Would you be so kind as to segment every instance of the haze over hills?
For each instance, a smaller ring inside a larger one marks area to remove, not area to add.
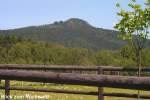
[[[87,22],[83,20],[75,18],[72,18],[68,20],[63,22],[64,21],[55,22],[52,24],[41,25],[37,26],[33,26],[15,29],[7,30],[0,30],[0,34],[14,35],[25,38],[32,39],[40,41],[52,42],[60,44],[62,44],[67,47],[78,47],[87,48],[95,50],[106,49],[112,50],[117,49],[126,44],[126,42],[118,39],[117,31],[110,30],[106,29],[98,28],[92,26]]]

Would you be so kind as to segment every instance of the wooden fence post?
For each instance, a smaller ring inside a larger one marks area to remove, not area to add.
[[[103,87],[98,87],[98,100],[104,100],[104,96],[103,95],[104,91]],[[103,69],[100,67],[98,67],[98,74],[103,74]]]
[[[9,80],[5,80],[5,100],[10,100],[10,81]]]

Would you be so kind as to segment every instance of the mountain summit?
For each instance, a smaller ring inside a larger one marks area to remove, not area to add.
[[[73,27],[91,27],[91,25],[87,22],[83,20],[76,18],[72,18],[64,22],[66,25]]]
[[[44,25],[42,26],[49,28],[61,28],[64,27],[62,28],[74,29],[87,28],[91,28],[92,26],[87,22],[83,20],[76,18],[71,18],[67,20],[63,22],[64,21],[56,21],[52,24]]]
[[[0,30],[0,34],[5,35],[14,35],[25,38],[41,41],[52,42],[62,44],[66,46],[67,47],[79,47],[91,49],[95,50],[106,49],[112,50],[117,49],[126,44],[126,42],[118,39],[117,34],[118,34],[116,31],[99,28],[96,28],[91,25],[87,22],[83,20],[75,18],[72,18],[68,20],[63,22],[64,21],[57,21],[52,24],[43,25],[37,26],[26,27],[17,29],[9,30]]]

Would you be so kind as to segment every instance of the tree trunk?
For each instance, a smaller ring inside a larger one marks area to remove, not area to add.
[[[142,68],[141,64],[142,66],[141,61],[141,50],[138,50],[137,53],[137,61],[138,71],[138,75],[140,78],[141,74],[141,66]]]
[[[137,62],[138,72],[138,77],[142,76],[141,75],[141,68],[142,70],[141,66],[142,68],[141,64],[142,66],[141,61],[141,49],[137,50],[137,56],[136,54],[137,58]],[[138,96],[137,100],[140,100],[140,90],[138,90]]]

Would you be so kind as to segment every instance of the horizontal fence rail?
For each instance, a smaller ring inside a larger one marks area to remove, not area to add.
[[[98,94],[98,92],[90,91],[85,91],[81,90],[83,91],[68,90],[53,89],[39,89],[33,88],[29,87],[31,88],[27,87],[10,87],[9,90],[25,91],[40,92],[56,93],[62,93],[69,94],[73,94],[88,95],[97,96]],[[139,96],[137,94],[133,94],[123,93],[103,93],[103,96],[120,97],[132,98],[136,98]],[[140,95],[140,98],[145,99],[150,99],[150,95]],[[5,89],[5,87],[1,86],[0,85],[0,89]]]
[[[125,89],[133,89],[146,90],[150,91],[150,77],[133,77],[121,76],[97,75],[83,75],[68,73],[62,73],[46,72],[30,71],[26,71],[8,70],[0,70],[0,79],[9,80],[25,81],[34,82],[40,82],[51,83],[62,84],[79,85],[91,86],[102,87],[122,88]]]
[[[132,72],[138,71],[138,68],[134,67],[136,68],[132,67],[134,68],[130,68],[117,67],[107,66],[96,66],[90,67],[86,66],[88,67],[82,66],[71,66],[55,65],[32,65],[28,64],[30,65],[22,64],[0,64],[0,69],[5,69],[16,70],[14,69],[19,70],[42,70],[47,71],[45,70],[49,71],[47,70],[58,71],[64,71],[68,70],[73,71],[96,71],[100,68],[102,68],[104,72],[105,71],[127,71],[131,72],[134,71]],[[150,68],[148,67],[146,68],[142,68],[141,71],[148,72],[150,72]]]

